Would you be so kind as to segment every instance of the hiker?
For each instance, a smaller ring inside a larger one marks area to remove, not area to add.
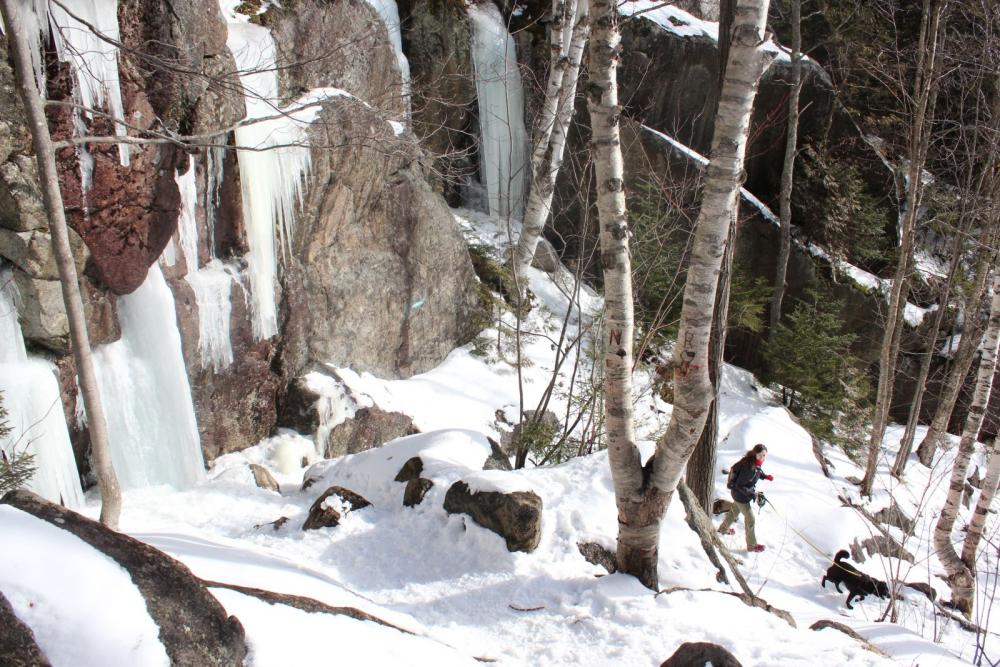
[[[722,534],[736,534],[731,526],[737,519],[739,514],[744,515],[747,548],[748,552],[762,552],[766,546],[757,543],[754,529],[755,521],[750,503],[755,500],[764,505],[755,488],[756,483],[762,479],[773,481],[773,476],[765,473],[761,468],[767,454],[767,449],[765,445],[758,443],[730,468],[727,485],[734,501],[718,531]]]

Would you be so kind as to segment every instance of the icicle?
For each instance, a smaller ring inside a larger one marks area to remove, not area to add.
[[[493,215],[517,217],[522,215],[529,172],[528,159],[528,139],[524,124],[523,92],[514,43],[495,5],[489,3],[481,5],[472,5],[467,9],[473,26],[472,56],[475,69],[481,139],[480,146],[480,165],[482,178],[487,188],[490,211]]]
[[[0,363],[19,363],[27,360],[25,346],[18,318],[17,306],[19,302],[19,295],[10,270],[0,271]]]
[[[371,7],[379,14],[387,30],[390,41],[394,49],[397,61],[401,73],[404,99],[407,117],[410,113],[410,93],[411,87],[409,63],[403,52],[401,34],[401,25],[397,3],[393,0],[366,0]]]
[[[0,443],[0,448],[9,456],[15,453],[27,452],[34,455],[35,474],[25,487],[54,502],[62,502],[71,508],[83,505],[83,494],[62,407],[60,390],[56,375],[56,366],[49,361],[28,356],[17,317],[17,294],[9,272],[1,272],[0,277],[0,391],[4,407],[8,411],[7,421],[12,430]]]
[[[144,283],[134,292],[117,300],[122,334],[120,341],[96,348],[94,356],[100,389],[106,411],[113,461],[123,488],[128,489],[160,484],[169,484],[179,488],[188,487],[204,476],[204,463],[188,379],[183,359],[172,294],[157,264],[153,264]]]
[[[205,214],[205,225],[208,232],[208,241],[209,253],[212,258],[216,257],[215,237],[214,233],[219,205],[221,188],[224,177],[225,148],[220,146],[212,146],[206,150],[206,179],[204,208]],[[224,142],[226,137],[220,136],[218,140]]]
[[[309,172],[311,161],[307,130],[319,110],[318,100],[344,92],[330,88],[311,91],[285,109],[278,109],[279,97],[275,46],[269,30],[253,24],[230,22],[227,44],[235,58],[245,92],[247,119],[278,117],[238,128],[235,133],[241,178],[242,199],[249,253],[247,258],[254,317],[253,323],[255,336],[259,339],[271,337],[277,333],[276,291],[279,247],[286,252],[293,232],[295,205],[301,201],[302,180]]]
[[[18,5],[21,21],[25,29],[32,61],[32,66],[36,79],[36,84],[40,93],[44,96],[45,88],[45,74],[41,54],[41,37],[48,38],[48,21],[44,19],[47,15],[46,8],[46,0],[18,0]],[[4,24],[0,20],[0,33],[6,34],[7,30]]]
[[[202,367],[218,371],[229,366],[234,361],[230,335],[231,293],[234,279],[232,270],[228,268],[218,259],[214,259],[196,272],[189,272],[185,277],[195,294],[198,307],[199,325],[199,350]]]
[[[188,170],[182,174],[175,174],[175,181],[179,188],[181,204],[178,220],[177,231],[181,248],[185,258],[188,274],[198,270],[198,233],[196,219],[197,190],[196,185],[194,156],[189,156]]]
[[[88,109],[106,107],[113,118],[117,121],[123,120],[124,116],[120,87],[116,44],[119,40],[118,9],[117,0],[76,0],[70,4],[73,13],[82,20],[71,17],[61,6],[49,4],[49,20],[59,60],[70,64],[75,81],[75,95],[79,104]],[[119,147],[121,165],[129,166],[129,145],[122,143]],[[122,138],[128,134],[121,123],[115,122],[115,133]],[[95,34],[81,20],[94,26],[105,39]]]

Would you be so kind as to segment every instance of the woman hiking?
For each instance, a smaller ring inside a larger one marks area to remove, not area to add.
[[[755,533],[755,520],[750,503],[758,497],[755,488],[756,483],[762,479],[773,481],[773,475],[764,473],[761,467],[767,455],[767,447],[759,442],[731,467],[727,484],[734,501],[718,531],[723,534],[735,534],[735,530],[730,526],[737,520],[739,514],[744,515],[747,548],[748,552],[763,552],[766,546],[757,543]]]

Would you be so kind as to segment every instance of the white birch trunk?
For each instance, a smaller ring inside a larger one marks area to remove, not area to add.
[[[975,274],[976,285],[964,304],[965,323],[961,338],[953,359],[951,368],[941,391],[937,408],[928,431],[917,449],[918,460],[924,465],[930,467],[937,449],[943,442],[951,416],[983,335],[983,329],[979,322],[979,314],[989,278],[989,274],[997,254],[991,247],[997,240],[996,231],[986,235],[986,245],[981,248]]]
[[[121,508],[121,490],[112,464],[105,416],[96,379],[78,278],[70,244],[53,149],[42,100],[38,90],[25,28],[19,13],[21,9],[17,0],[0,0],[0,12],[3,16],[9,48],[14,61],[18,89],[28,117],[38,168],[39,178],[50,229],[53,254],[56,260],[70,331],[70,338],[81,392],[86,408],[94,467],[102,500],[100,522],[117,531]]]
[[[590,80],[587,93],[591,122],[605,298],[605,357],[604,388],[609,460],[619,513],[618,568],[638,577],[643,584],[655,589],[659,515],[651,529],[636,534],[631,508],[643,500],[643,476],[641,459],[635,443],[631,375],[633,351],[633,308],[623,163],[620,143],[617,69],[620,38],[617,25],[616,4],[614,0],[595,0],[592,10],[592,35],[590,43]],[[642,554],[634,563],[631,555],[635,552]],[[623,563],[623,553],[630,554]]]
[[[982,482],[979,496],[973,516],[969,524],[963,545],[961,560],[970,571],[975,571],[976,552],[982,539],[985,522],[989,508],[995,496],[1000,478],[1000,451],[994,439],[987,446],[988,457],[987,472]]]
[[[546,93],[539,119],[532,159],[532,181],[521,232],[514,254],[514,274],[520,292],[524,289],[520,284],[527,268],[531,263],[546,221],[550,213],[556,179],[562,164],[566,140],[566,133],[574,112],[577,85],[583,55],[590,31],[589,0],[574,0],[567,5],[562,29],[558,34],[554,25],[552,34],[553,40],[560,34],[561,43],[552,43],[552,59]]]
[[[934,531],[933,540],[936,553],[947,573],[947,580],[952,591],[952,603],[967,617],[971,617],[975,574],[960,558],[952,541],[952,532],[957,519],[969,464],[990,397],[996,367],[998,343],[1000,339],[1000,271],[994,275],[989,324],[980,345],[981,357],[973,399],[964,425],[952,472],[947,496]]]
[[[635,444],[631,405],[632,315],[631,286],[621,152],[618,131],[618,103],[615,71],[619,41],[613,2],[602,0],[594,5],[590,54],[591,84],[587,89],[591,115],[605,284],[608,343],[606,354],[605,390],[610,464],[615,490],[619,525],[617,559],[619,570],[636,576],[646,586],[656,589],[659,534],[663,514],[704,426],[713,392],[708,372],[709,342],[719,273],[741,180],[750,119],[759,80],[770,59],[762,49],[769,0],[739,0],[732,41],[714,132],[711,161],[708,167],[684,297],[674,370],[675,404],[670,425],[651,462],[644,467]]]

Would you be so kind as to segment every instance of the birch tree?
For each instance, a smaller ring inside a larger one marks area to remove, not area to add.
[[[551,29],[551,60],[545,95],[536,128],[532,159],[532,179],[521,232],[514,254],[514,274],[518,291],[523,292],[524,288],[521,284],[527,268],[531,262],[546,221],[550,213],[556,179],[562,164],[567,130],[575,108],[576,91],[582,58],[590,31],[589,0],[553,0],[553,16],[558,17]]]
[[[987,458],[987,471],[981,485],[980,492],[972,518],[968,525],[961,554],[961,559],[964,565],[971,571],[975,572],[975,564],[978,547],[982,539],[986,518],[1000,482],[1000,450],[997,446],[996,439],[992,438],[987,444],[986,450]]]
[[[997,259],[997,248],[1000,243],[1000,77],[996,75],[998,35],[994,30],[999,26],[1000,14],[993,8],[993,16],[971,13],[972,23],[983,30],[978,61],[979,73],[969,73],[971,79],[966,86],[973,100],[972,121],[959,125],[958,141],[960,148],[957,167],[962,170],[961,191],[962,210],[970,227],[981,229],[971,287],[964,302],[964,322],[962,335],[930,426],[917,451],[919,462],[930,467],[937,449],[943,441],[953,410],[974,358],[983,330],[979,315],[986,292],[990,272]],[[984,103],[982,92],[992,82],[993,100]],[[964,54],[958,54],[959,63],[964,60]],[[973,69],[967,66],[962,71]]]
[[[937,68],[938,48],[941,36],[941,20],[946,0],[923,0],[920,31],[917,48],[918,56],[912,97],[913,117],[909,130],[907,153],[908,165],[905,178],[905,200],[902,211],[899,238],[899,255],[893,281],[879,361],[879,376],[866,469],[861,485],[861,494],[871,496],[892,396],[895,370],[912,261],[913,244],[923,181],[922,175],[930,142],[930,129]]]
[[[44,104],[38,89],[25,25],[22,21],[18,0],[0,0],[0,8],[13,61],[18,91],[27,114],[51,236],[53,254],[56,260],[70,331],[70,341],[88,420],[94,468],[102,500],[100,522],[117,531],[122,503],[120,487],[112,462],[105,415],[98,387],[75,263],[73,258],[55,161],[55,154],[44,111]]]
[[[637,577],[645,586],[656,589],[659,534],[664,512],[704,427],[713,392],[708,373],[709,340],[719,272],[740,185],[751,112],[759,80],[770,59],[762,48],[769,0],[742,0],[738,1],[731,48],[713,136],[711,162],[708,166],[684,294],[679,335],[672,364],[675,403],[671,421],[652,458],[644,464],[635,443],[631,380],[633,328],[628,234],[618,122],[619,118],[616,72],[620,41],[614,2],[599,0],[593,5],[588,100],[591,121],[606,307],[605,392],[609,457],[618,513],[617,569]]]
[[[996,368],[998,343],[1000,339],[1000,272],[996,272],[993,279],[989,322],[980,347],[981,359],[973,398],[963,429],[950,479],[948,493],[934,530],[933,541],[936,554],[947,572],[947,581],[951,589],[953,605],[967,617],[971,617],[974,592],[975,569],[959,556],[952,540],[952,534],[961,504],[969,464],[990,397]],[[971,563],[975,558],[968,558]]]

